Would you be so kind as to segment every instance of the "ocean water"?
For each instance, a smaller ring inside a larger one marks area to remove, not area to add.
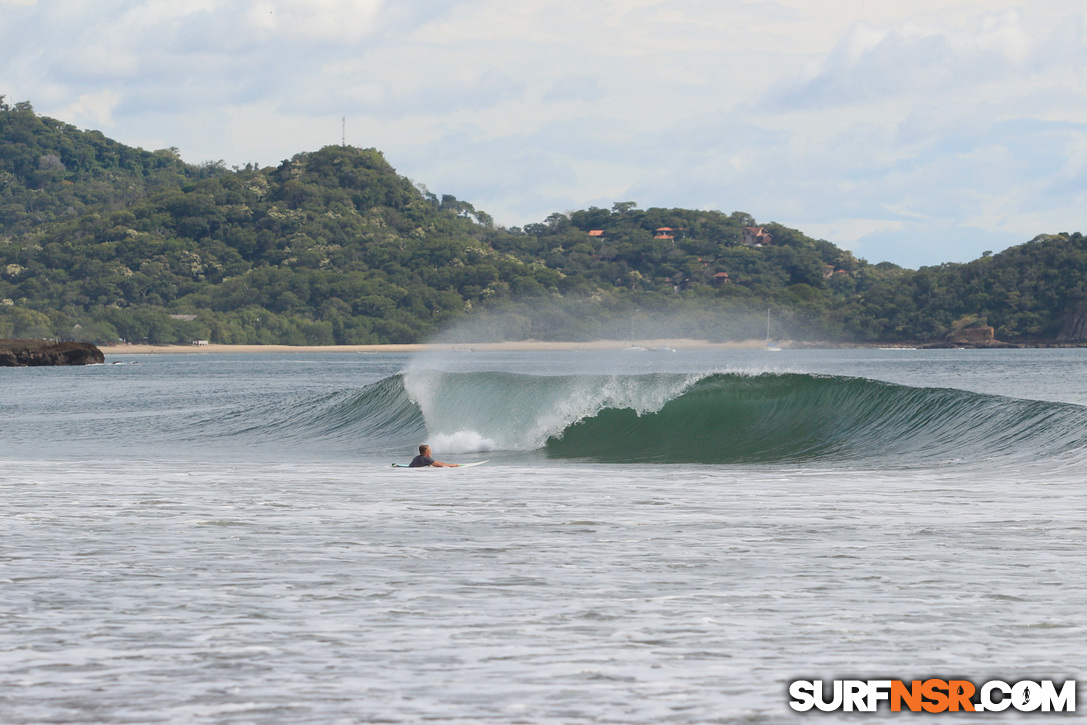
[[[0,369],[0,723],[737,723],[913,721],[910,714],[799,714],[789,709],[788,683],[797,679],[1082,679],[1087,661],[1087,350],[788,350],[756,351],[118,356],[88,368]],[[490,461],[472,469],[396,470],[425,441],[446,462]],[[996,722],[1035,722],[1076,716],[1008,711],[983,717]],[[960,721],[966,715],[925,715],[926,722]]]

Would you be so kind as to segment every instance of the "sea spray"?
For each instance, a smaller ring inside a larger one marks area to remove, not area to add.
[[[535,450],[543,447],[549,438],[560,435],[571,425],[604,409],[629,409],[640,415],[657,410],[699,379],[700,375],[654,374],[640,375],[578,375],[542,376],[507,373],[456,373],[433,370],[412,370],[404,375],[404,384],[408,394],[421,410],[429,433],[437,440],[454,445],[458,452],[497,450]],[[473,440],[481,447],[473,449],[466,446]]]

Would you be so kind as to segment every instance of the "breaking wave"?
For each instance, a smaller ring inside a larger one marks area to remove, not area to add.
[[[423,370],[391,376],[358,391],[276,403],[275,408],[247,411],[232,422],[233,433],[328,439],[354,441],[369,451],[404,451],[406,442],[428,441],[442,454],[493,451],[544,451],[548,457],[614,462],[689,463],[732,463],[821,461],[881,465],[986,460],[1011,456],[1045,456],[1087,448],[1087,408],[1069,404],[1015,399],[944,388],[917,388],[860,378],[794,373],[744,373],[538,376],[498,372],[459,373]]]

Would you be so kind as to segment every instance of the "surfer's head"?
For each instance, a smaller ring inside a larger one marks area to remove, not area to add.
[[[419,455],[429,455],[430,449],[429,445],[425,444],[421,444],[419,447]]]

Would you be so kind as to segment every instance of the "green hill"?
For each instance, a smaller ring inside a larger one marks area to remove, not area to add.
[[[992,323],[1005,340],[1044,340],[1078,335],[1074,311],[1084,307],[1087,254],[1080,234],[1047,237],[971,263],[908,271],[887,263],[872,265],[833,245],[776,224],[759,224],[745,213],[635,207],[633,202],[560,214],[521,229],[496,227],[489,215],[449,195],[439,197],[396,173],[378,150],[336,146],[297,155],[273,168],[185,165],[172,149],[145,152],[36,114],[27,102],[8,106],[0,97],[0,336],[112,341],[337,344],[417,341],[466,318],[507,321],[485,334],[560,339],[634,335],[637,320],[667,319],[666,327],[644,332],[720,339],[762,336],[767,308],[774,309],[776,335],[832,340],[912,340],[941,338],[967,318]]]

